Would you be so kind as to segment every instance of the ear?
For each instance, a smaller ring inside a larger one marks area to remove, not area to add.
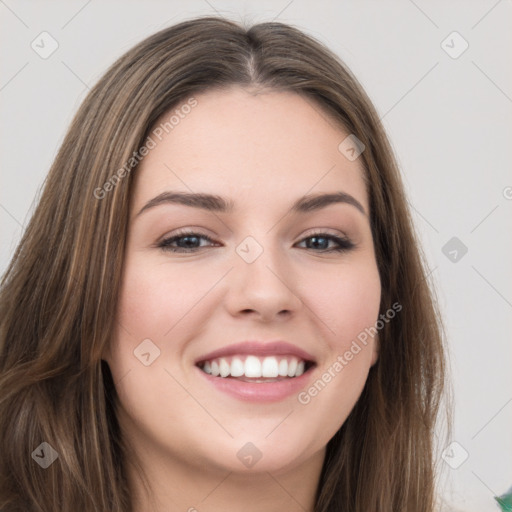
[[[380,342],[378,334],[377,334],[374,339],[373,341],[372,352],[371,366],[372,366],[377,362],[379,355]]]

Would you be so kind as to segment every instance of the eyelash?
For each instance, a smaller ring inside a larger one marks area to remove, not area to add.
[[[200,233],[189,231],[184,231],[163,240],[157,246],[164,251],[176,253],[188,253],[195,252],[203,247],[196,247],[187,249],[178,247],[171,247],[170,244],[182,238],[191,237],[201,238],[211,243],[214,242],[212,238],[206,235]],[[354,248],[355,244],[348,238],[344,237],[340,237],[321,232],[317,232],[311,234],[299,242],[300,243],[312,238],[324,238],[336,242],[338,247],[316,251],[320,253],[347,252]],[[305,249],[314,250],[310,248]]]

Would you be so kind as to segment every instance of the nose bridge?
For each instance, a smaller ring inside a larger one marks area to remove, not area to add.
[[[235,250],[237,259],[234,270],[231,274],[232,284],[229,292],[230,296],[229,303],[233,313],[249,310],[256,312],[266,317],[270,317],[282,311],[296,311],[301,302],[293,288],[293,270],[287,261],[285,252],[272,234],[265,233],[256,235],[248,235],[236,246]]]
[[[262,230],[256,234],[247,236],[236,246],[235,251],[240,261],[237,261],[237,267],[240,267],[240,272],[245,278],[250,280],[253,276],[258,280],[271,280],[276,279],[270,268],[279,273],[281,268],[286,268],[285,262],[286,256],[278,238],[276,233],[266,233]],[[274,276],[273,279],[269,276]]]

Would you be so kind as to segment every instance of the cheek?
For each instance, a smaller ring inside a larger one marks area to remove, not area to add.
[[[183,294],[170,293],[174,280],[166,279],[159,270],[160,265],[148,265],[143,258],[136,255],[128,255],[125,264],[122,282],[119,293],[119,299],[116,313],[117,317],[115,331],[109,351],[106,358],[109,363],[115,381],[123,379],[125,384],[124,376],[131,372],[130,379],[139,371],[152,370],[159,365],[166,350],[162,342],[164,333],[169,330],[179,317],[179,304]],[[150,351],[153,362],[146,368],[136,356],[147,352],[138,350],[143,342]],[[141,382],[148,382],[147,375],[143,374]],[[137,397],[137,389],[133,395]],[[149,346],[147,340],[151,340]],[[156,359],[152,358],[158,355]]]
[[[183,410],[194,410],[194,403],[189,393],[172,377],[174,370],[169,362],[170,358],[179,359],[182,348],[180,343],[169,343],[175,339],[182,339],[185,330],[191,328],[187,321],[186,313],[197,300],[196,296],[204,287],[198,286],[194,275],[188,273],[185,280],[183,271],[171,271],[169,266],[151,261],[135,254],[127,256],[117,311],[118,322],[110,353],[107,359],[114,379],[117,394],[119,398],[123,423],[129,426],[127,431],[131,436],[135,432],[144,433],[152,439],[161,440],[169,435],[184,436]],[[199,425],[208,420],[199,415],[193,420]],[[143,356],[148,352],[151,363],[145,366]],[[172,337],[164,335],[177,323]],[[162,425],[166,425],[166,432],[161,432]],[[145,342],[143,351],[138,348]],[[155,345],[147,344],[148,339]]]
[[[205,287],[196,272],[188,272],[185,280],[183,270],[176,267],[172,269],[163,263],[150,264],[142,258],[134,258],[127,262],[119,299],[118,318],[121,325],[138,338],[153,338],[162,340],[167,332],[181,319],[204,292]]]
[[[191,271],[190,266],[186,269],[181,265],[172,265],[160,262],[134,251],[126,258],[117,311],[116,333],[105,357],[109,363],[115,380],[122,379],[131,371],[130,379],[135,378],[134,368],[141,372],[141,389],[162,389],[161,382],[151,380],[154,374],[161,370],[166,388],[169,384],[169,376],[163,370],[168,369],[183,371],[182,363],[189,338],[210,315],[203,308],[209,303],[203,299],[218,278],[209,266],[200,271]],[[137,357],[147,353],[147,348],[151,353],[151,366],[145,367]]]
[[[331,349],[342,350],[355,338],[368,327],[374,325],[378,318],[381,296],[381,288],[380,279],[376,265],[371,262],[364,264],[348,265],[341,268],[335,273],[327,273],[310,275],[303,295],[309,306],[318,316],[324,326]]]
[[[310,403],[310,411],[320,415],[327,410],[338,412],[329,417],[334,432],[346,418],[357,400],[365,384],[370,367],[374,362],[377,346],[377,337],[372,329],[378,320],[381,296],[381,286],[377,266],[370,261],[364,264],[343,267],[335,276],[315,276],[316,285],[308,295],[309,302],[316,305],[315,313],[320,317],[325,328],[326,351],[320,365],[319,378],[311,388],[305,390],[304,400],[299,402],[305,405]]]

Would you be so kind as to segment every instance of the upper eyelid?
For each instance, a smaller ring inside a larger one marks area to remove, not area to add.
[[[295,243],[302,243],[303,241],[315,236],[326,236],[326,238],[339,239],[349,243],[354,246],[358,245],[351,238],[344,233],[330,233],[327,228],[317,228],[315,231],[302,235],[300,239]],[[164,236],[158,243],[154,244],[159,247],[166,242],[173,241],[180,238],[188,236],[197,236],[205,239],[212,244],[219,243],[211,236],[200,232],[200,231],[186,230],[185,231],[176,233],[168,236]]]
[[[189,230],[185,230],[169,235],[165,235],[159,240],[162,241],[188,236],[194,236],[205,237],[206,239],[210,239],[210,241],[214,242],[214,236],[203,233],[200,231]],[[299,241],[301,241],[312,236],[325,235],[342,238],[348,239],[352,238],[343,232],[339,232],[333,233],[329,231],[329,228],[312,228],[314,231],[304,234]]]

